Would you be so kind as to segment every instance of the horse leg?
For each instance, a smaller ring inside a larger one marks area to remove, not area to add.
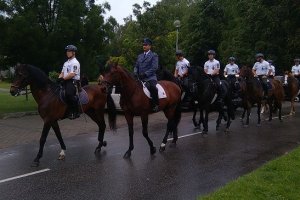
[[[261,118],[260,113],[261,107],[261,103],[257,103],[257,109],[258,121],[257,126],[260,126],[261,124]]]
[[[65,158],[65,153],[66,147],[63,140],[59,126],[57,121],[53,122],[55,123],[52,123],[51,127],[52,127],[59,142],[61,147],[61,151],[59,155],[58,160],[64,160]]]
[[[39,165],[39,161],[40,159],[43,155],[43,150],[48,134],[51,127],[52,126],[48,123],[44,123],[44,124],[41,137],[40,138],[40,145],[38,153],[31,166],[34,167],[38,167]]]
[[[216,123],[216,131],[219,131],[220,124],[223,116],[224,115],[220,112],[219,111],[218,117]]]
[[[129,137],[129,148],[124,155],[123,158],[130,158],[131,156],[131,152],[134,148],[133,139],[134,130],[133,129],[133,115],[129,113],[125,113],[125,117],[128,125]]]
[[[268,120],[269,122],[272,121],[273,106],[273,100],[268,100],[267,106],[268,104],[269,106],[269,119]]]
[[[242,123],[245,116],[246,111],[247,111],[245,107],[243,110],[243,112],[240,119],[241,121]]]
[[[105,147],[107,144],[106,140],[105,142],[104,139],[104,135],[106,127],[105,118],[104,120],[104,115],[103,111],[89,110],[85,112],[87,113],[86,114],[97,124],[98,128],[98,145],[95,150],[94,153],[100,153],[103,146]]]
[[[143,130],[142,131],[143,135],[146,139],[150,147],[150,154],[152,155],[156,153],[156,149],[153,145],[153,143],[149,137],[148,134],[148,129],[147,131],[148,123],[148,115],[144,115],[142,116],[141,117]]]
[[[249,125],[249,121],[251,110],[251,106],[249,106],[246,111],[247,111],[246,124],[244,124],[244,126],[246,129]],[[260,112],[260,109],[259,110]]]
[[[208,131],[208,110],[205,110],[205,115],[203,123],[203,129],[202,133],[203,135],[207,135]],[[203,111],[204,110],[200,111],[203,112]]]
[[[192,120],[195,127],[196,128],[198,128],[199,124],[197,123],[196,116],[197,112],[197,108],[196,106],[193,110],[193,115]]]

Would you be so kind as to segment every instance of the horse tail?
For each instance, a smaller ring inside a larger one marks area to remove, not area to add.
[[[108,115],[109,125],[112,130],[115,130],[116,128],[116,120],[117,112],[116,107],[112,98],[111,94],[108,94],[107,97],[107,107]]]
[[[177,104],[175,110],[175,114],[174,118],[175,126],[177,127],[181,119],[181,102],[177,102],[179,103]]]

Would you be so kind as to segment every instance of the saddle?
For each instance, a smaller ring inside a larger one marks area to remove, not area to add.
[[[81,89],[76,99],[77,99],[77,103],[79,104],[80,103],[82,105],[88,104],[89,100],[87,92],[82,88]],[[65,104],[67,104],[65,92],[65,89],[63,87],[60,89],[59,96],[61,101]]]
[[[157,84],[156,87],[158,91],[158,98],[161,99],[166,98],[167,96],[163,87],[159,84]],[[142,82],[143,88],[143,90],[146,96],[151,99],[151,97],[150,92],[146,86],[146,83],[144,82]]]

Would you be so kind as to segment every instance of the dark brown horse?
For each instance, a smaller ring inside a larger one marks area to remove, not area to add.
[[[19,95],[20,90],[28,85],[29,85],[33,96],[38,105],[38,111],[44,123],[42,134],[40,140],[40,145],[38,153],[31,166],[39,166],[39,161],[43,154],[43,150],[50,128],[52,127],[61,146],[61,151],[58,159],[64,159],[66,147],[62,138],[61,132],[58,124],[58,120],[64,119],[66,115],[67,105],[61,100],[60,95],[61,86],[51,81],[46,74],[39,69],[30,65],[20,64],[15,68],[15,77],[10,89],[10,93],[14,96]],[[96,122],[99,128],[98,139],[99,143],[95,152],[100,151],[102,146],[106,146],[106,141],[103,141],[104,134],[106,126],[104,118],[104,112],[106,101],[109,108],[109,120],[111,128],[114,129],[115,127],[116,113],[114,104],[111,96],[106,94],[105,88],[97,85],[89,85],[84,87],[88,97],[88,102],[81,107],[82,111],[86,113],[92,120]]]
[[[243,120],[245,116],[246,111],[247,113],[246,123],[243,125],[248,128],[249,122],[249,118],[253,104],[257,104],[257,110],[258,120],[257,124],[260,125],[261,121],[260,115],[260,111],[262,103],[263,97],[263,88],[260,82],[257,78],[255,78],[253,74],[252,69],[246,66],[243,66],[240,70],[240,83],[242,102],[242,106],[244,109],[241,119]]]
[[[282,121],[281,116],[282,102],[284,99],[284,91],[280,81],[274,79],[270,80],[271,88],[273,89],[268,90],[267,98],[268,99],[264,100],[264,90],[261,82],[258,78],[253,75],[252,69],[246,66],[243,66],[240,71],[241,80],[240,85],[241,87],[242,103],[244,110],[242,116],[242,120],[244,117],[247,110],[247,117],[246,122],[244,125],[246,128],[249,124],[249,118],[253,104],[257,104],[258,126],[261,122],[260,112],[263,101],[265,101],[268,106],[270,111],[269,114],[269,121],[273,120],[272,119],[273,110],[278,109],[279,120]]]
[[[294,77],[292,73],[288,71],[285,72],[285,73],[283,82],[287,97],[290,99],[291,104],[290,115],[294,115],[295,113],[295,105],[294,107],[295,100],[299,93],[299,87],[298,80]]]
[[[152,113],[150,99],[144,94],[143,90],[143,86],[141,82],[136,80],[127,70],[115,63],[110,64],[103,74],[102,84],[109,86],[115,85],[121,87],[121,94],[120,105],[124,112],[125,117],[127,121],[129,132],[129,148],[124,155],[124,158],[128,158],[131,156],[131,152],[134,148],[133,139],[133,116],[140,116],[141,118],[143,130],[142,129],[143,135],[146,139],[150,147],[150,153],[153,154],[157,151],[148,135],[148,115]],[[168,120],[166,132],[159,150],[164,152],[167,141],[168,136],[171,132],[173,135],[173,139],[172,143],[176,144],[178,138],[177,133],[177,125],[179,124],[181,117],[180,105],[181,95],[181,91],[178,85],[173,82],[167,81],[158,81],[164,89],[167,97],[159,100],[159,109],[163,111],[165,115]]]

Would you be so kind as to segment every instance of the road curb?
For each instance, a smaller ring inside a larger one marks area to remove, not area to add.
[[[23,112],[11,113],[7,113],[0,115],[0,119],[16,118],[20,118],[25,116],[36,115],[39,113],[36,111],[30,111],[28,112]]]

